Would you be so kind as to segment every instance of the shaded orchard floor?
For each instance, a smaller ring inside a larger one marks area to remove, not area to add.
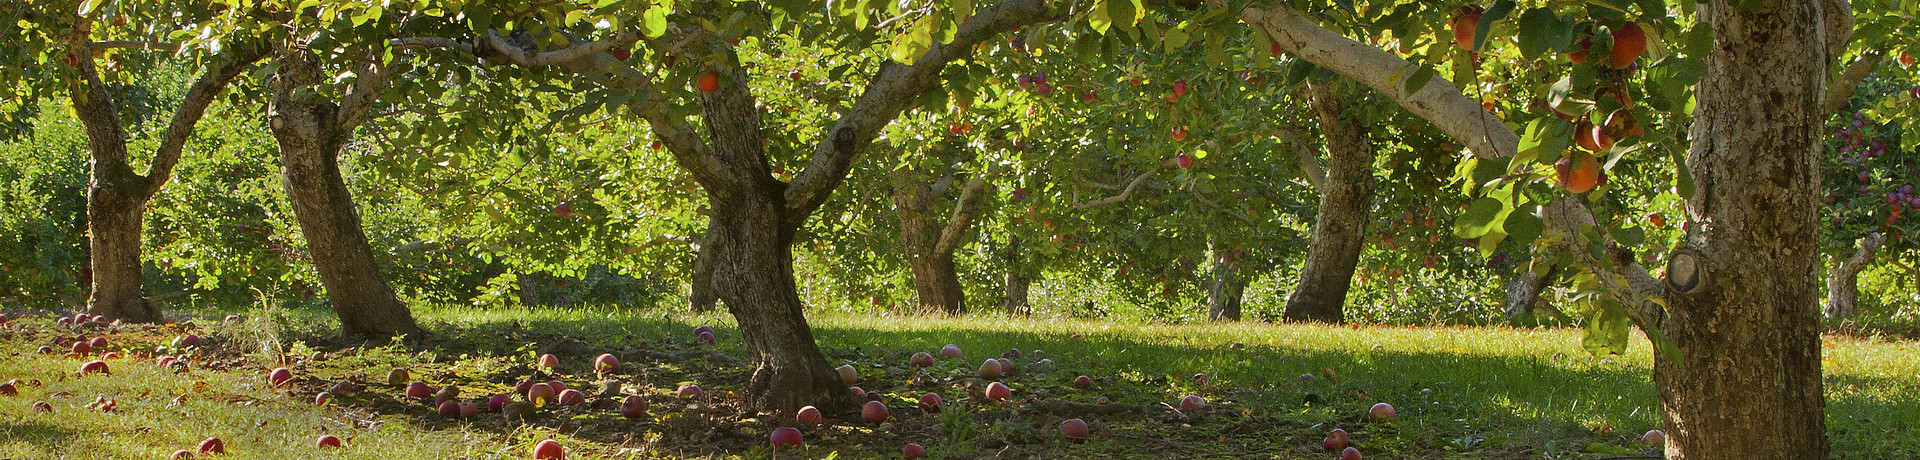
[[[809,444],[778,458],[896,458],[905,442],[924,444],[935,458],[1055,458],[1093,455],[1126,458],[1334,458],[1320,447],[1329,429],[1344,428],[1369,458],[1596,458],[1644,453],[1638,435],[1658,423],[1645,339],[1636,339],[1627,356],[1596,360],[1580,348],[1578,331],[1548,329],[1348,327],[1258,324],[1141,325],[1044,318],[933,318],[826,315],[811,319],[828,356],[861,370],[857,386],[879,393],[895,416],[886,426],[860,423],[857,414],[829,414],[829,425],[802,428]],[[107,328],[54,326],[46,316],[17,320],[0,334],[0,379],[39,380],[15,397],[0,397],[0,457],[160,458],[212,435],[226,440],[235,458],[526,458],[528,445],[556,437],[578,458],[768,458],[766,435],[792,419],[743,417],[727,396],[744,381],[743,352],[728,317],[601,309],[542,310],[435,307],[416,312],[433,335],[386,347],[338,341],[324,311],[242,312],[246,321]],[[1908,458],[1920,453],[1920,355],[1914,342],[1832,337],[1827,345],[1829,424],[1837,456],[1849,458]],[[451,421],[383,380],[396,367],[435,387],[456,386],[463,400],[481,400],[524,379],[559,380],[590,395],[584,406],[545,406],[522,422],[493,413]],[[34,352],[81,334],[110,337],[112,349],[130,357],[112,361],[114,376],[73,377],[83,359]],[[1010,404],[984,401],[974,369],[1010,347],[1022,350],[1015,373],[1000,380],[1015,390]],[[166,372],[145,355],[184,331],[207,337],[183,373]],[[952,343],[966,355],[920,371],[906,365],[910,354]],[[1056,434],[1059,421],[1071,416],[1091,422],[1093,440],[1072,444]],[[649,416],[630,420],[616,414],[617,399],[632,394],[649,400]],[[607,379],[594,376],[588,364],[599,353],[613,353],[626,363]],[[311,404],[314,395],[344,381],[363,387],[322,407]],[[298,375],[291,388],[271,389],[263,376],[281,362]],[[1366,420],[1367,408],[1381,401],[1395,406],[1400,417],[1386,424]],[[950,409],[925,415],[912,402],[927,392],[940,393]],[[349,448],[322,452],[312,441],[323,432],[349,439]],[[546,375],[532,366],[542,352],[562,358],[558,375]],[[1174,406],[1189,393],[1209,400],[1207,411],[1181,411]],[[721,340],[708,346],[688,332],[696,325],[713,325]],[[682,384],[699,384],[713,397],[685,400],[673,393]],[[100,396],[118,402],[112,414],[85,407]],[[53,403],[53,414],[29,412],[36,399]],[[1069,385],[1078,374],[1096,382],[1085,391]]]

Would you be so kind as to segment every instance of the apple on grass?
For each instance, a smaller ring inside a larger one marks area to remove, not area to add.
[[[941,359],[957,359],[962,357],[962,351],[957,345],[949,344],[943,347],[940,352]]]
[[[387,385],[392,386],[405,386],[410,379],[409,372],[403,368],[397,368],[392,370],[387,374],[386,381]]]
[[[774,430],[770,435],[769,440],[775,451],[784,449],[788,449],[802,445],[804,441],[802,433],[797,429],[790,427],[782,427]]]
[[[922,445],[915,443],[907,443],[902,448],[902,457],[908,459],[915,459],[924,458],[928,455],[925,449]]]
[[[175,450],[169,457],[169,460],[190,460],[195,456],[192,450],[185,449]]]
[[[1341,453],[1340,460],[1363,460],[1361,454],[1357,448],[1349,446],[1345,448]]]
[[[821,412],[817,407],[809,405],[802,408],[796,412],[796,422],[802,425],[818,425],[822,423],[823,416]]]
[[[1089,376],[1081,375],[1074,379],[1073,386],[1080,389],[1087,389],[1091,387],[1093,382]]]
[[[16,384],[12,382],[6,382],[4,383],[0,383],[0,396],[18,396],[18,390]]]
[[[448,419],[456,419],[460,418],[461,413],[459,405],[457,402],[450,400],[439,402],[437,409],[437,413],[441,418]]]
[[[996,381],[991,383],[987,388],[985,394],[987,400],[994,401],[1008,401],[1011,397],[1011,388],[1004,384]]]
[[[596,371],[601,374],[610,374],[618,371],[620,364],[619,360],[611,354],[603,354],[595,358],[594,364]]]
[[[108,375],[112,375],[106,362],[98,360],[94,360],[83,364],[80,369],[80,374],[83,375],[94,373],[99,373]]]
[[[696,399],[704,396],[704,390],[697,385],[689,384],[684,384],[677,387],[676,394],[682,399]]]
[[[549,384],[543,383],[537,383],[529,386],[526,396],[527,400],[537,405],[543,405],[549,402],[553,402],[558,393]]]
[[[1063,436],[1072,441],[1083,441],[1090,438],[1090,427],[1085,421],[1079,418],[1073,418],[1062,421],[1060,425],[1060,431]]]
[[[560,405],[567,406],[577,406],[585,403],[585,397],[584,393],[576,389],[568,389],[560,392],[556,397]]]
[[[858,372],[852,365],[842,365],[835,368],[835,369],[843,383],[851,385],[858,380]]]
[[[286,368],[275,368],[269,374],[268,379],[271,386],[277,388],[283,388],[290,384],[293,376],[290,370]]]
[[[1323,447],[1330,452],[1339,451],[1350,446],[1350,440],[1347,432],[1343,429],[1336,428],[1329,433],[1327,437],[1323,440]]]
[[[544,354],[538,357],[538,368],[550,373],[556,371],[559,364],[559,361],[557,357],[551,354]]]
[[[321,435],[316,442],[316,447],[321,448],[337,448],[342,447],[342,440],[336,436],[330,435]]]
[[[890,412],[886,405],[879,401],[869,401],[862,407],[862,419],[867,422],[872,423],[881,423],[886,421],[890,416]]]
[[[479,405],[472,402],[459,402],[459,413],[462,418],[471,418],[477,416],[479,412]]]
[[[1369,418],[1377,422],[1388,422],[1394,420],[1397,416],[1395,409],[1390,404],[1382,402],[1374,405],[1369,409]]]
[[[930,367],[935,364],[935,360],[931,354],[924,352],[917,352],[909,360],[911,365],[915,367]]]
[[[566,457],[565,449],[556,441],[552,439],[548,439],[537,442],[532,449],[532,453],[535,460],[564,460]]]
[[[433,396],[435,391],[432,387],[422,382],[416,381],[409,384],[405,393],[406,397],[411,398],[427,398]]]
[[[1208,403],[1202,398],[1196,395],[1187,395],[1180,401],[1179,406],[1182,411],[1196,411],[1208,408]]]
[[[1004,370],[1001,366],[999,361],[994,359],[989,359],[984,361],[977,371],[977,377],[984,379],[995,379],[1001,377]]]
[[[943,409],[944,405],[943,401],[940,395],[936,393],[926,393],[919,398],[917,404],[920,409],[926,413],[935,413],[939,412]]]
[[[317,394],[314,399],[314,404],[317,406],[327,406],[333,396],[330,392],[322,392]]]
[[[1666,435],[1662,430],[1654,429],[1655,430],[1650,430],[1643,434],[1641,441],[1643,445],[1656,446],[1664,446],[1666,439]]]
[[[623,417],[631,419],[640,418],[646,415],[648,410],[648,404],[645,399],[637,395],[629,395],[623,401],[620,407],[619,412]]]
[[[197,447],[197,452],[199,455],[218,454],[222,454],[226,453],[223,441],[217,437],[210,437],[203,440]]]

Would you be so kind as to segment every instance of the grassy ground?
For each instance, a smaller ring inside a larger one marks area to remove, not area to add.
[[[1584,354],[1576,331],[1537,329],[1388,328],[1256,324],[1144,325],[1041,319],[830,316],[812,320],[829,358],[860,368],[859,386],[881,393],[896,419],[886,426],[862,425],[854,414],[829,414],[830,425],[803,428],[809,445],[778,458],[896,458],[907,441],[926,445],[934,458],[1058,458],[1084,456],[1131,458],[1335,458],[1319,447],[1329,429],[1345,428],[1368,458],[1608,458],[1645,453],[1638,434],[1657,425],[1657,403],[1644,339],[1625,357],[1596,359]],[[247,321],[124,328],[105,334],[126,358],[111,361],[113,376],[74,376],[83,359],[34,352],[37,347],[103,331],[53,326],[46,316],[18,320],[0,332],[0,379],[39,380],[13,397],[0,397],[0,458],[162,458],[212,435],[225,439],[231,458],[526,458],[530,444],[556,437],[572,451],[569,458],[767,458],[766,434],[791,418],[742,418],[724,396],[743,381],[743,351],[725,316],[692,317],[649,311],[425,308],[415,312],[435,335],[388,347],[337,342],[323,311],[246,311]],[[1831,337],[1826,348],[1829,429],[1838,458],[1914,458],[1920,450],[1920,346],[1912,342]],[[596,396],[585,406],[544,408],[523,424],[493,413],[452,421],[382,383],[390,368],[406,368],[428,384],[458,386],[463,400],[479,400],[538,373],[530,364],[539,353],[555,353],[563,362],[557,379]],[[980,401],[973,368],[1009,348],[1023,349],[1022,364],[1050,358],[1053,364],[1026,366],[1010,378],[1015,404]],[[207,337],[184,373],[167,373],[146,356],[184,331]],[[908,355],[952,343],[967,354],[918,374],[905,365]],[[618,394],[642,394],[653,407],[648,417],[629,421],[612,412]],[[1091,442],[1067,443],[1053,428],[1066,417],[1085,418],[1095,431]],[[611,351],[627,363],[620,373],[602,382],[586,369],[591,357]],[[323,407],[312,405],[313,396],[343,380],[366,386]],[[923,415],[911,402],[925,392],[941,393],[953,410]],[[269,388],[263,375],[280,364],[299,375],[291,389]],[[1365,421],[1366,408],[1380,401],[1397,407],[1400,418],[1386,424]],[[682,383],[699,384],[718,398],[684,401],[671,394]],[[687,331],[702,323],[718,328],[721,343],[703,346]],[[1170,407],[1188,393],[1208,399],[1210,410],[1182,412]],[[312,445],[320,433],[349,439],[349,448],[323,452]],[[1081,373],[1095,379],[1092,390],[1076,390],[1067,383]],[[86,407],[100,396],[117,401],[111,414]],[[44,399],[56,409],[51,413],[30,412],[29,404]]]

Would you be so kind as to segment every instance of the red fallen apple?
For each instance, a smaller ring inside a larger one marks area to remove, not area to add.
[[[327,406],[333,396],[331,393],[325,392],[317,393],[314,399],[314,404],[317,406]]]
[[[648,408],[648,404],[643,397],[635,395],[629,395],[623,400],[618,412],[624,417],[631,419],[643,417],[647,414]]]
[[[1190,411],[1201,410],[1208,407],[1208,403],[1202,398],[1196,395],[1187,395],[1180,401],[1179,406],[1182,411]]]
[[[620,364],[619,360],[611,354],[602,354],[595,359],[594,364],[596,371],[601,374],[605,374],[614,373],[618,371]]]
[[[702,397],[704,396],[704,391],[700,386],[689,384],[683,384],[678,387],[676,392],[678,396],[683,399],[692,399]]]
[[[814,406],[809,405],[802,408],[796,412],[796,422],[802,425],[817,425],[821,424],[823,417],[821,411]]]
[[[915,459],[924,458],[928,455],[925,449],[922,445],[915,443],[908,443],[902,447],[902,457],[908,459]]]
[[[692,332],[695,336],[701,333],[712,333],[715,331],[709,326],[704,325],[696,327]]]
[[[539,368],[548,372],[552,372],[556,370],[559,364],[559,361],[557,357],[551,354],[544,354],[538,357],[538,366]]]
[[[73,323],[77,324],[89,322],[93,318],[91,315],[84,313],[79,313],[73,316]]]
[[[1637,23],[1629,22],[1612,32],[1614,43],[1610,56],[1610,64],[1617,69],[1625,69],[1642,55],[1647,49],[1647,38],[1645,32]]]
[[[835,369],[840,379],[846,384],[852,384],[858,380],[858,372],[852,365],[841,365]]]
[[[716,338],[713,333],[709,332],[701,332],[697,338],[704,343],[711,344],[715,342]]]
[[[563,383],[557,380],[552,381],[546,383],[553,388],[554,391],[559,392],[564,391],[569,388]]]
[[[108,348],[109,344],[108,340],[104,337],[94,337],[88,344],[94,349],[103,349]]]
[[[86,342],[76,342],[72,344],[71,349],[72,354],[82,356],[90,355],[92,348],[90,344]]]
[[[488,408],[490,412],[500,412],[507,404],[511,403],[511,398],[507,394],[501,393],[497,393],[489,397],[488,402]]]
[[[472,402],[462,402],[458,404],[461,418],[471,418],[477,416],[479,412],[479,405]]]
[[[422,382],[416,381],[409,384],[405,392],[405,396],[409,398],[427,398],[433,396],[435,391],[432,387]]]
[[[198,455],[217,454],[225,454],[224,442],[220,438],[214,437],[209,437],[202,441],[197,448]]]
[[[1184,153],[1177,156],[1176,161],[1177,166],[1182,169],[1190,168],[1192,164],[1192,157]],[[1185,135],[1176,132],[1176,139],[1183,139]]]
[[[290,370],[286,368],[274,368],[269,374],[268,379],[271,386],[277,388],[282,388],[286,386],[290,383],[293,376]]]
[[[1643,434],[1641,441],[1643,445],[1665,445],[1666,435],[1662,430],[1654,429],[1656,430],[1650,430]]]
[[[390,386],[405,386],[410,379],[409,372],[403,368],[394,368],[386,375],[386,383]]]
[[[859,397],[865,397],[867,392],[863,389],[857,386],[850,386],[849,390],[854,396]]]
[[[194,456],[193,451],[185,449],[176,450],[176,451],[169,456],[169,460],[191,460]]]
[[[1174,97],[1184,96],[1188,91],[1188,83],[1184,80],[1179,80],[1172,84],[1171,91]]]
[[[434,394],[434,404],[437,404],[443,401],[458,401],[459,395],[459,388],[455,385],[450,385],[442,388]]]
[[[449,400],[440,402],[437,408],[437,413],[441,418],[448,419],[456,419],[460,418],[461,413],[458,402]]]
[[[1347,447],[1341,452],[1340,460],[1362,460],[1362,454],[1354,447]]]
[[[316,448],[337,448],[342,447],[342,442],[340,438],[332,435],[322,435],[316,440]]]
[[[1011,388],[1004,384],[996,381],[990,384],[985,392],[987,400],[996,401],[1008,401],[1011,397]]]
[[[1073,384],[1074,387],[1082,389],[1086,389],[1090,388],[1093,382],[1089,376],[1081,375],[1074,379]]]
[[[192,334],[187,334],[176,338],[176,348],[195,347],[201,345],[201,340],[199,336]]]
[[[80,373],[82,375],[93,373],[98,373],[111,375],[107,363],[99,360],[86,362],[81,366]]]
[[[1211,382],[1210,377],[1203,373],[1196,373],[1190,378],[1197,384],[1205,385]]]
[[[568,389],[559,393],[558,398],[559,404],[565,406],[573,406],[580,405],[585,403],[585,394],[576,389]]]
[[[623,61],[627,61],[631,56],[631,51],[626,49],[613,49],[610,53],[613,57],[619,60]]]
[[[1185,126],[1180,126],[1172,129],[1171,133],[1174,140],[1179,141],[1186,139],[1188,136],[1188,132]]]
[[[1011,375],[1016,369],[1011,360],[1004,358],[1000,358],[996,360],[999,364],[1003,374],[1007,375]]]
[[[791,427],[782,427],[774,430],[770,435],[769,439],[775,450],[787,449],[799,446],[804,443],[803,436],[799,430]]]
[[[47,401],[36,401],[30,405],[32,412],[45,412],[49,413],[53,412],[53,408]]]
[[[358,385],[346,381],[342,381],[335,384],[328,392],[338,395],[350,394],[358,391]]]
[[[4,383],[0,383],[0,396],[18,396],[18,391],[17,386],[12,382],[6,382]]]
[[[1323,441],[1323,447],[1330,452],[1336,452],[1348,447],[1350,444],[1348,434],[1345,430],[1336,428],[1330,432],[1328,436]]]
[[[918,407],[925,413],[938,413],[943,409],[944,405],[942,397],[936,393],[926,393],[921,396],[917,402]]]
[[[861,396],[871,401],[883,401],[883,395],[876,391],[868,391]]]
[[[935,364],[935,360],[931,354],[924,352],[918,352],[910,357],[910,365],[917,367],[930,367]]]
[[[535,444],[532,449],[533,459],[540,460],[565,460],[566,456],[566,451],[558,442],[552,439],[546,439]]]
[[[719,88],[719,74],[711,71],[701,75],[697,79],[697,88],[703,92],[716,92]]]
[[[984,379],[994,379],[998,378],[1003,374],[1003,370],[998,360],[992,359],[985,360],[977,371],[977,376]]]
[[[538,405],[543,405],[547,402],[554,402],[557,394],[551,386],[545,383],[537,383],[529,386],[526,396],[527,400]]]
[[[957,359],[962,357],[962,351],[957,345],[949,344],[943,347],[940,352],[940,357],[944,359]]]
[[[1394,408],[1389,403],[1376,403],[1369,411],[1369,415],[1371,419],[1377,422],[1386,422],[1394,420],[1397,416]]]
[[[1021,359],[1022,353],[1018,348],[1012,348],[1004,351],[1001,358],[1005,359],[1014,360]]]
[[[861,412],[863,420],[870,423],[879,423],[884,422],[890,417],[890,412],[886,405],[879,401],[868,401],[863,407]]]
[[[1060,425],[1060,430],[1061,434],[1070,440],[1081,441],[1090,438],[1090,428],[1084,420],[1077,418],[1073,418],[1062,421]]]

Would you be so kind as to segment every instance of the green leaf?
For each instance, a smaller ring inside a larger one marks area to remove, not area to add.
[[[932,42],[932,38],[930,29],[933,23],[928,17],[922,17],[908,32],[896,37],[889,48],[890,58],[902,64],[911,65],[930,49]]]
[[[667,30],[667,26],[666,9],[655,6],[644,11],[643,32],[649,39],[656,39],[662,36]]]
[[[1475,50],[1485,53],[1485,44],[1489,35],[1492,24],[1507,17],[1515,9],[1515,4],[1510,0],[1498,0],[1488,7],[1477,22],[1473,41]]]
[[[1499,200],[1491,197],[1482,197],[1470,204],[1468,209],[1455,219],[1454,236],[1464,239],[1479,238],[1495,230],[1500,226],[1500,222],[1511,209]]]
[[[1432,67],[1423,65],[1417,69],[1403,82],[1406,93],[1410,95],[1416,93],[1435,77],[1438,73]]]
[[[77,15],[82,16],[87,16],[91,14],[95,8],[99,6],[99,0],[83,0],[78,6]]]
[[[1571,124],[1560,118],[1544,117],[1532,121],[1523,135],[1520,147],[1520,154],[1515,156],[1513,168],[1525,167],[1524,161],[1535,161],[1545,164],[1550,164],[1563,156],[1570,147]]]
[[[1088,18],[1090,26],[1097,32],[1103,35],[1106,34],[1112,25],[1112,20],[1110,16],[1108,1],[1103,1],[1096,4],[1090,12]]]
[[[1530,247],[1539,236],[1544,228],[1542,219],[1537,215],[1540,207],[1534,204],[1526,204],[1517,209],[1508,216],[1503,225],[1503,231],[1510,235],[1516,246],[1521,247]]]
[[[1543,8],[1534,8],[1526,11],[1519,17],[1518,46],[1523,56],[1529,59],[1534,59],[1554,48],[1554,43],[1549,39],[1553,30],[1561,26],[1561,22],[1550,10]]]
[[[974,14],[972,0],[950,0],[949,5],[956,19],[965,19]]]
[[[1685,199],[1691,199],[1695,190],[1694,180],[1691,176],[1690,170],[1685,162],[1685,157],[1676,149],[1669,152],[1670,157],[1676,171],[1674,182],[1674,193]]]
[[[1165,52],[1170,54],[1176,52],[1182,47],[1186,46],[1189,40],[1189,32],[1184,28],[1185,24],[1182,25],[1165,31],[1162,43]]]
[[[1591,301],[1600,303],[1593,314],[1585,320],[1585,335],[1582,341],[1583,348],[1596,357],[1611,354],[1624,354],[1628,343],[1630,320],[1622,306],[1608,295],[1595,296]]]
[[[1681,363],[1684,359],[1684,352],[1658,328],[1642,324],[1642,329],[1647,335],[1655,350],[1656,358],[1666,360],[1672,363]]]

